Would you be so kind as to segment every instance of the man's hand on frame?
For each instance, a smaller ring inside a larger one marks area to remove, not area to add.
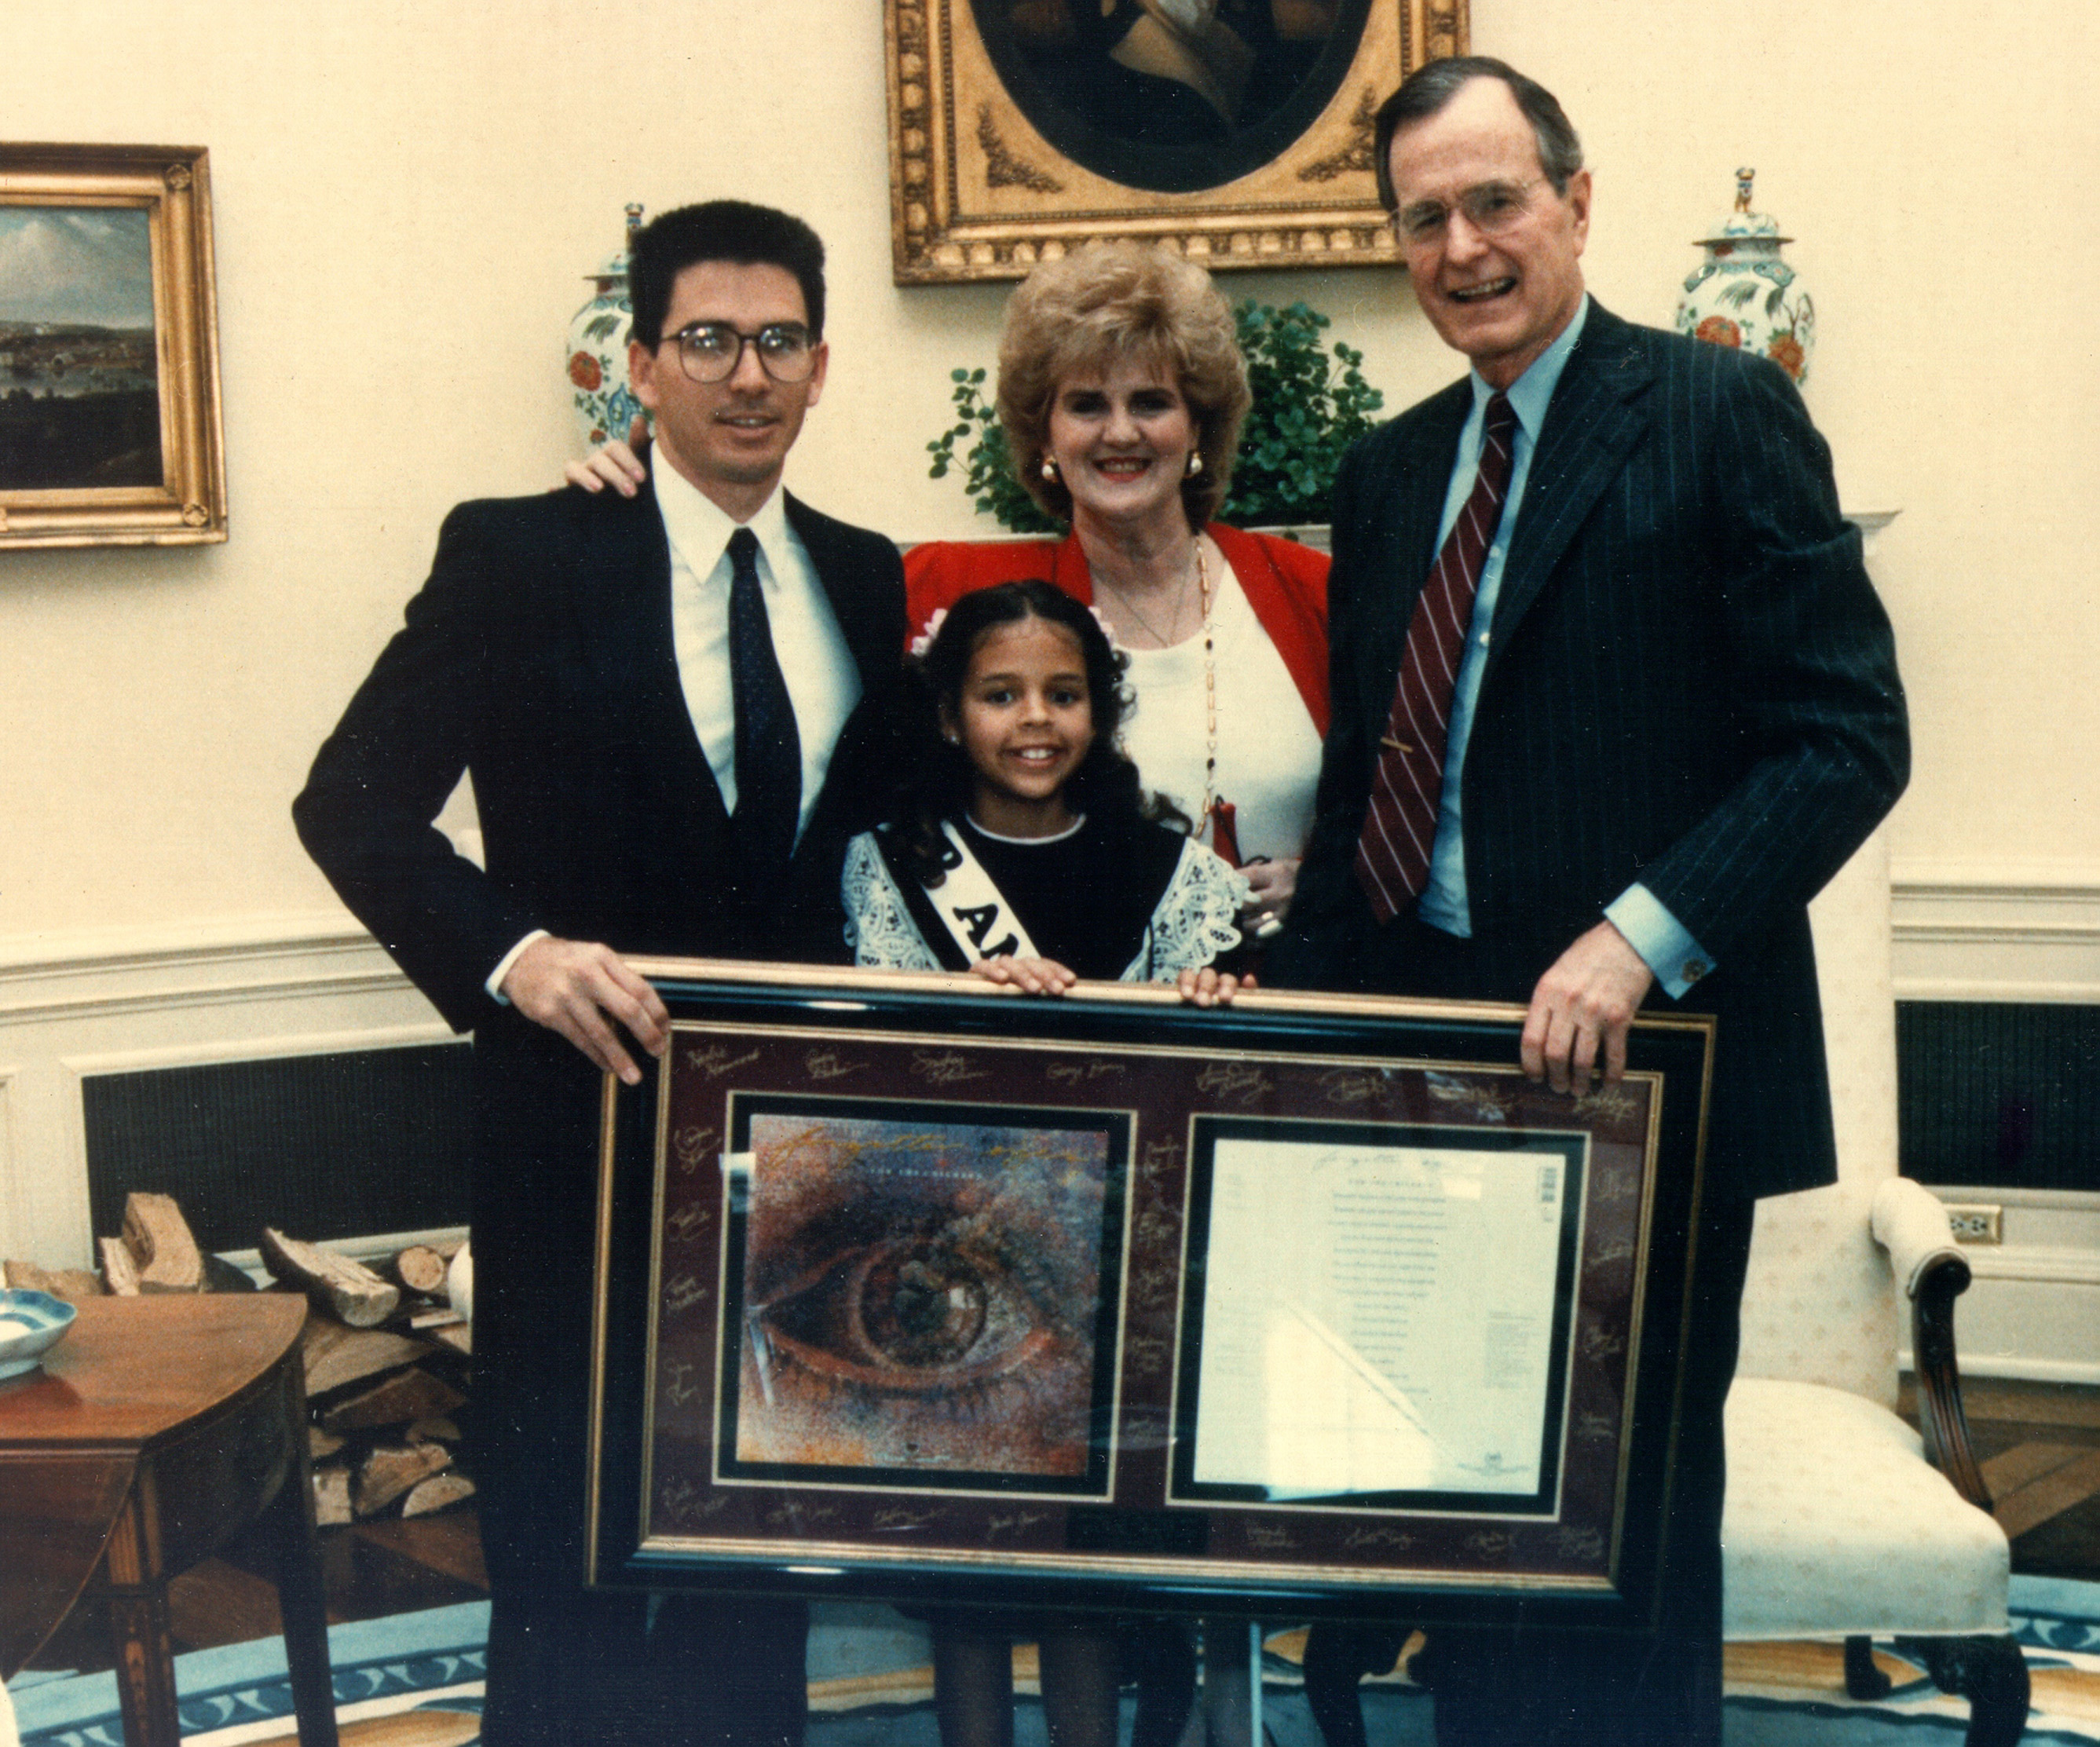
[[[500,986],[519,1013],[565,1037],[601,1070],[614,1073],[627,1085],[639,1083],[641,1074],[615,1025],[651,1056],[662,1056],[668,1039],[669,1015],[653,988],[603,944],[569,941],[549,936],[532,942],[513,964]]]
[[[1586,1091],[1599,1071],[1608,1085],[1621,1080],[1626,1070],[1629,1025],[1653,979],[1648,966],[1609,920],[1601,922],[1577,939],[1542,977],[1531,998],[1520,1043],[1523,1071],[1533,1080],[1546,1079],[1555,1092]]]

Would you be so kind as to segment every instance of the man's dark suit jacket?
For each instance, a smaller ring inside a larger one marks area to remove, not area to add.
[[[673,644],[668,540],[651,489],[630,500],[578,491],[461,505],[446,519],[430,577],[320,755],[294,810],[302,839],[346,902],[457,1030],[469,1030],[499,1011],[483,985],[504,954],[532,929],[606,942],[619,951],[836,960],[844,955],[836,881],[844,847],[887,771],[889,712],[903,642],[901,564],[892,543],[787,500],[788,519],[811,557],[863,683],[862,705],[841,735],[824,789],[799,845],[789,891],[739,891],[724,858],[729,819],[686,707]],[[430,823],[463,771],[470,772],[488,867],[485,874],[460,858]]]
[[[1835,1160],[1807,902],[1887,811],[1908,778],[1907,723],[1888,622],[1864,572],[1857,532],[1841,519],[1826,448],[1785,374],[1770,362],[1625,323],[1593,303],[1540,431],[1501,584],[1462,780],[1463,851],[1481,997],[1527,1002],[1537,980],[1630,882],[1642,881],[1712,955],[1715,968],[1675,1006],[1718,1017],[1706,1183],[1709,1195],[1760,1196],[1832,1180]],[[1434,560],[1438,523],[1472,390],[1462,380],[1383,426],[1349,452],[1336,487],[1330,601],[1333,707],[1312,835],[1286,937],[1270,960],[1271,981],[1314,987],[1375,987],[1386,955],[1351,869],[1411,612]]]
[[[302,840],[346,903],[455,1028],[476,1030],[477,1135],[474,1193],[477,1454],[502,1472],[483,1492],[483,1524],[493,1574],[574,1586],[582,1569],[580,1532],[599,1074],[572,1045],[492,1000],[483,983],[505,952],[532,928],[623,952],[839,962],[845,958],[839,882],[845,845],[886,789],[904,624],[901,562],[891,542],[787,501],[788,517],[811,558],[862,678],[864,695],[841,736],[785,889],[741,891],[724,855],[729,822],[684,700],[672,638],[669,545],[651,490],[631,500],[576,491],[461,505],[445,521],[431,576],[318,757],[293,811]],[[471,774],[488,871],[461,858],[430,823],[464,771]]]

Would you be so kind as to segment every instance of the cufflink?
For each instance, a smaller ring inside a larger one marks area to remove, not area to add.
[[[1710,967],[1704,961],[1696,958],[1687,960],[1681,968],[1681,980],[1687,983],[1695,982],[1706,974]]]

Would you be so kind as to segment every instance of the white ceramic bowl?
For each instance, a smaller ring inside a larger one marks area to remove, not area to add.
[[[33,1290],[12,1289],[0,1290],[0,1380],[21,1374],[38,1366],[43,1353],[61,1339],[76,1317],[76,1307],[49,1294]]]

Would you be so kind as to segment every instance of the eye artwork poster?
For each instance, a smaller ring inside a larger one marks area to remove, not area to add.
[[[882,1471],[902,1485],[996,1485],[1024,1477],[1056,1486],[1101,1485],[1114,1307],[1100,1289],[1118,1257],[1127,1123],[1006,1112],[995,1124],[912,1114],[904,1103],[752,1096],[735,1099],[728,1176],[731,1314],[726,1326],[739,1383],[725,1425],[721,1472],[730,1477],[863,1479]]]
[[[1655,1594],[1710,1032],[1703,1023],[1644,1020],[1626,1082],[1573,1100],[1527,1083],[1515,1065],[1520,1011],[1264,994],[1202,1014],[1144,990],[1031,1002],[986,995],[970,980],[703,966],[645,960],[673,1017],[672,1043],[651,1085],[606,1091],[589,1559],[597,1583],[984,1603],[1292,1609],[1345,1617],[1403,1593],[1415,1617],[1491,1618],[1505,1602],[1623,1623]]]

